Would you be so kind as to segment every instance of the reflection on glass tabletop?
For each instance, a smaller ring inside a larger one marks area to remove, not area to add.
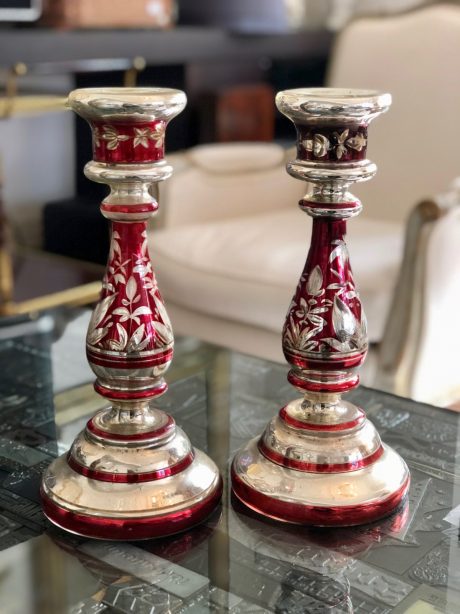
[[[171,389],[155,403],[170,412],[195,445],[208,452],[219,465],[226,483],[222,504],[202,526],[170,538],[132,543],[89,540],[63,533],[44,522],[38,498],[39,476],[55,455],[68,448],[75,435],[104,402],[92,391],[92,376],[84,356],[84,339],[89,312],[69,310],[46,313],[35,320],[18,319],[0,326],[0,614],[193,613],[330,613],[387,614],[460,613],[460,482],[459,415],[361,386],[349,396],[364,408],[383,436],[408,462],[413,476],[408,500],[395,514],[375,524],[345,529],[311,529],[264,521],[238,506],[229,490],[228,469],[233,454],[243,443],[263,430],[268,419],[285,403],[296,395],[286,380],[287,367],[208,345],[190,338],[177,339],[174,363],[168,374]]]

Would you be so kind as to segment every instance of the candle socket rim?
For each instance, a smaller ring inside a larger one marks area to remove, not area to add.
[[[97,88],[81,88],[73,90],[67,98],[67,106],[72,109],[79,115],[89,121],[122,121],[133,124],[139,122],[168,121],[175,117],[185,108],[187,101],[186,93],[181,90],[173,88],[157,87],[132,88],[116,87]]]
[[[296,125],[330,125],[334,126],[351,125],[367,125],[376,116],[387,111],[391,104],[392,100],[391,94],[377,90],[342,88],[295,88],[281,91],[276,95],[276,105],[279,111],[290,119]]]

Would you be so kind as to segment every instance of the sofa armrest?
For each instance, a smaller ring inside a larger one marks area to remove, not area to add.
[[[172,177],[160,185],[159,199],[161,205],[155,226],[165,228],[252,215],[295,205],[305,191],[305,185],[289,176],[285,170],[286,152],[281,146],[271,143],[227,143],[200,146],[168,157],[168,161],[175,168]]]
[[[375,387],[393,392],[402,396],[411,396],[413,374],[418,352],[418,342],[423,316],[423,310],[421,298],[425,257],[429,235],[434,223],[441,216],[441,210],[436,202],[428,200],[420,203],[412,210],[407,222],[403,258],[381,341],[378,352]]]
[[[442,197],[434,201],[424,201],[415,208],[409,218],[406,231],[405,252],[387,321],[383,339],[379,349],[376,386],[421,401],[441,405],[448,405],[460,398],[460,380],[458,374],[458,353],[460,345],[460,328],[457,323],[460,303],[460,207],[457,202]]]

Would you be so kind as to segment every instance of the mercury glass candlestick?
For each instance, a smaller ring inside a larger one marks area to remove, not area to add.
[[[220,499],[222,484],[216,464],[199,450],[193,448],[188,438],[171,416],[155,408],[155,398],[167,391],[164,375],[173,357],[173,333],[149,258],[146,222],[156,212],[158,205],[152,195],[151,185],[170,177],[172,169],[164,159],[165,130],[169,121],[182,111],[186,103],[185,94],[179,90],[156,88],[75,89],[69,96],[69,106],[90,123],[93,137],[93,160],[85,166],[87,178],[109,185],[110,193],[101,204],[101,213],[111,221],[111,241],[107,267],[99,301],[92,315],[86,341],[87,359],[96,376],[95,389],[110,405],[96,414],[77,437],[69,452],[56,459],[44,474],[41,491],[44,512],[51,522],[68,531],[90,537],[110,539],[143,539],[176,533],[200,522],[210,514]]]
[[[309,190],[300,203],[300,208],[313,218],[311,245],[305,266],[287,314],[282,336],[283,353],[291,367],[287,380],[304,396],[287,404],[270,422],[261,436],[254,439],[236,454],[232,467],[232,484],[235,495],[248,507],[265,516],[288,522],[326,526],[345,526],[369,522],[388,514],[400,504],[409,487],[409,471],[404,461],[393,449],[381,442],[380,436],[361,408],[341,397],[359,384],[358,370],[365,358],[368,347],[366,320],[352,274],[345,238],[347,220],[359,214],[362,208],[361,202],[347,190],[351,183],[370,179],[376,173],[376,166],[366,158],[369,123],[391,105],[391,95],[372,91],[315,88],[290,90],[278,93],[276,100],[278,109],[294,122],[297,132],[297,158],[287,164],[287,171],[296,178],[309,182]]]

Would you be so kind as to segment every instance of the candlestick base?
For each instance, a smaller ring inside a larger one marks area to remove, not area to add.
[[[155,421],[150,430],[139,429],[137,433],[106,431],[100,428],[110,410],[103,410],[87,423],[86,428],[76,439],[69,453],[61,456],[52,463],[44,475],[41,492],[44,513],[51,522],[63,529],[87,537],[115,540],[131,540],[146,539],[173,534],[190,528],[209,516],[219,501],[222,491],[222,483],[216,464],[202,452],[193,448],[184,432],[176,426],[173,419],[163,412],[154,411]]]
[[[350,403],[342,402],[342,422],[323,420],[302,421],[295,417],[301,403],[300,399],[289,404],[270,422],[262,436],[252,440],[236,454],[232,467],[232,489],[241,502],[259,514],[284,522],[320,526],[351,526],[374,521],[387,515],[397,508],[407,493],[409,486],[409,471],[405,462],[393,449],[382,443],[376,429],[361,410]]]

